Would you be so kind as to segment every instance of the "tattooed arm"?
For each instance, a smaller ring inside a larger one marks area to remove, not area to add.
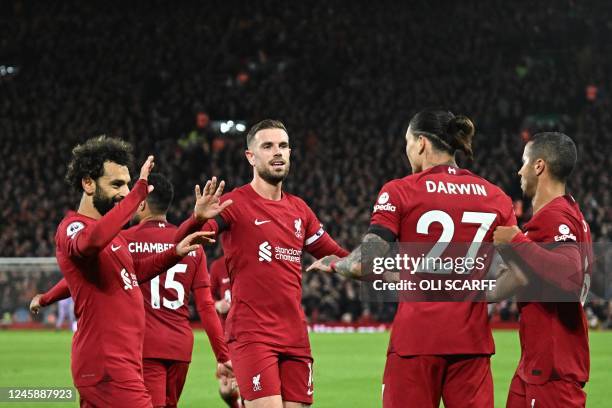
[[[334,272],[349,278],[358,279],[364,278],[365,274],[362,268],[362,263],[369,264],[369,259],[363,259],[364,256],[371,258],[383,256],[389,251],[390,243],[378,235],[370,232],[365,235],[361,244],[346,257],[340,258],[334,255],[327,256],[318,260],[309,267],[307,271],[317,270],[330,273]],[[364,244],[368,245],[368,249],[366,253],[362,253],[362,247]]]

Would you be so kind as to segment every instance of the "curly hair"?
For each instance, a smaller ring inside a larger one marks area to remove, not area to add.
[[[82,191],[82,178],[89,177],[95,180],[102,176],[104,172],[104,162],[109,161],[132,168],[133,159],[132,150],[132,146],[128,143],[120,139],[112,138],[104,135],[87,140],[85,143],[75,146],[72,151],[72,158],[68,166],[68,170],[64,180],[77,191]]]

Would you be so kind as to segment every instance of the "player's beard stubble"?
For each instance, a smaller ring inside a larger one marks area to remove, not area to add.
[[[263,180],[272,185],[276,185],[281,182],[285,180],[288,175],[290,168],[290,162],[286,160],[286,166],[284,171],[280,172],[275,172],[265,167],[259,168],[255,168],[258,174]]]
[[[94,193],[93,200],[93,204],[95,209],[103,216],[107,213],[114,207],[115,203],[120,201],[122,199],[117,199],[114,197],[106,195],[103,189],[98,185],[96,185],[96,189]]]

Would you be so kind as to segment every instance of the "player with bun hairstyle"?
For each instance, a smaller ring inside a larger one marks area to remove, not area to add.
[[[387,254],[392,242],[413,243],[429,246],[438,243],[470,243],[470,248],[473,244],[492,243],[495,226],[517,225],[510,198],[498,187],[468,171],[457,167],[454,154],[461,150],[469,159],[473,158],[472,142],[476,128],[470,118],[442,110],[423,110],[412,118],[406,133],[406,154],[413,171],[412,175],[386,183],[380,191],[371,219],[369,230],[361,244],[367,244],[367,257],[381,257]],[[494,352],[494,345],[488,319],[486,302],[400,302],[393,324],[383,380],[383,404],[385,408],[438,407],[442,398],[446,408],[493,408],[493,386],[489,358]],[[364,272],[361,267],[362,245],[346,257],[328,256],[315,262],[309,269],[338,273],[351,278],[363,279]],[[487,245],[480,248],[479,256],[493,257],[493,245]],[[449,271],[449,278],[455,271]]]

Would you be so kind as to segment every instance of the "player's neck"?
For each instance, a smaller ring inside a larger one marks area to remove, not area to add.
[[[556,182],[549,182],[547,183],[540,183],[537,189],[532,201],[533,213],[537,213],[542,208],[553,200],[566,194],[565,184]]]
[[[77,210],[78,213],[97,220],[101,218],[102,216],[94,206],[93,203],[93,198],[88,196],[84,193],[83,193],[79,206]]]
[[[152,221],[163,222],[167,222],[167,218],[165,214],[158,215],[152,214],[151,214],[141,218],[139,224],[141,224]]]
[[[452,158],[447,156],[434,156],[429,159],[424,160],[422,168],[423,171],[427,170],[433,167],[441,165],[445,165],[455,167],[457,167],[456,161]]]
[[[257,194],[266,199],[271,200],[277,201],[281,200],[282,196],[282,182],[280,182],[276,185],[271,184],[256,175],[253,179],[250,184],[253,189]]]

